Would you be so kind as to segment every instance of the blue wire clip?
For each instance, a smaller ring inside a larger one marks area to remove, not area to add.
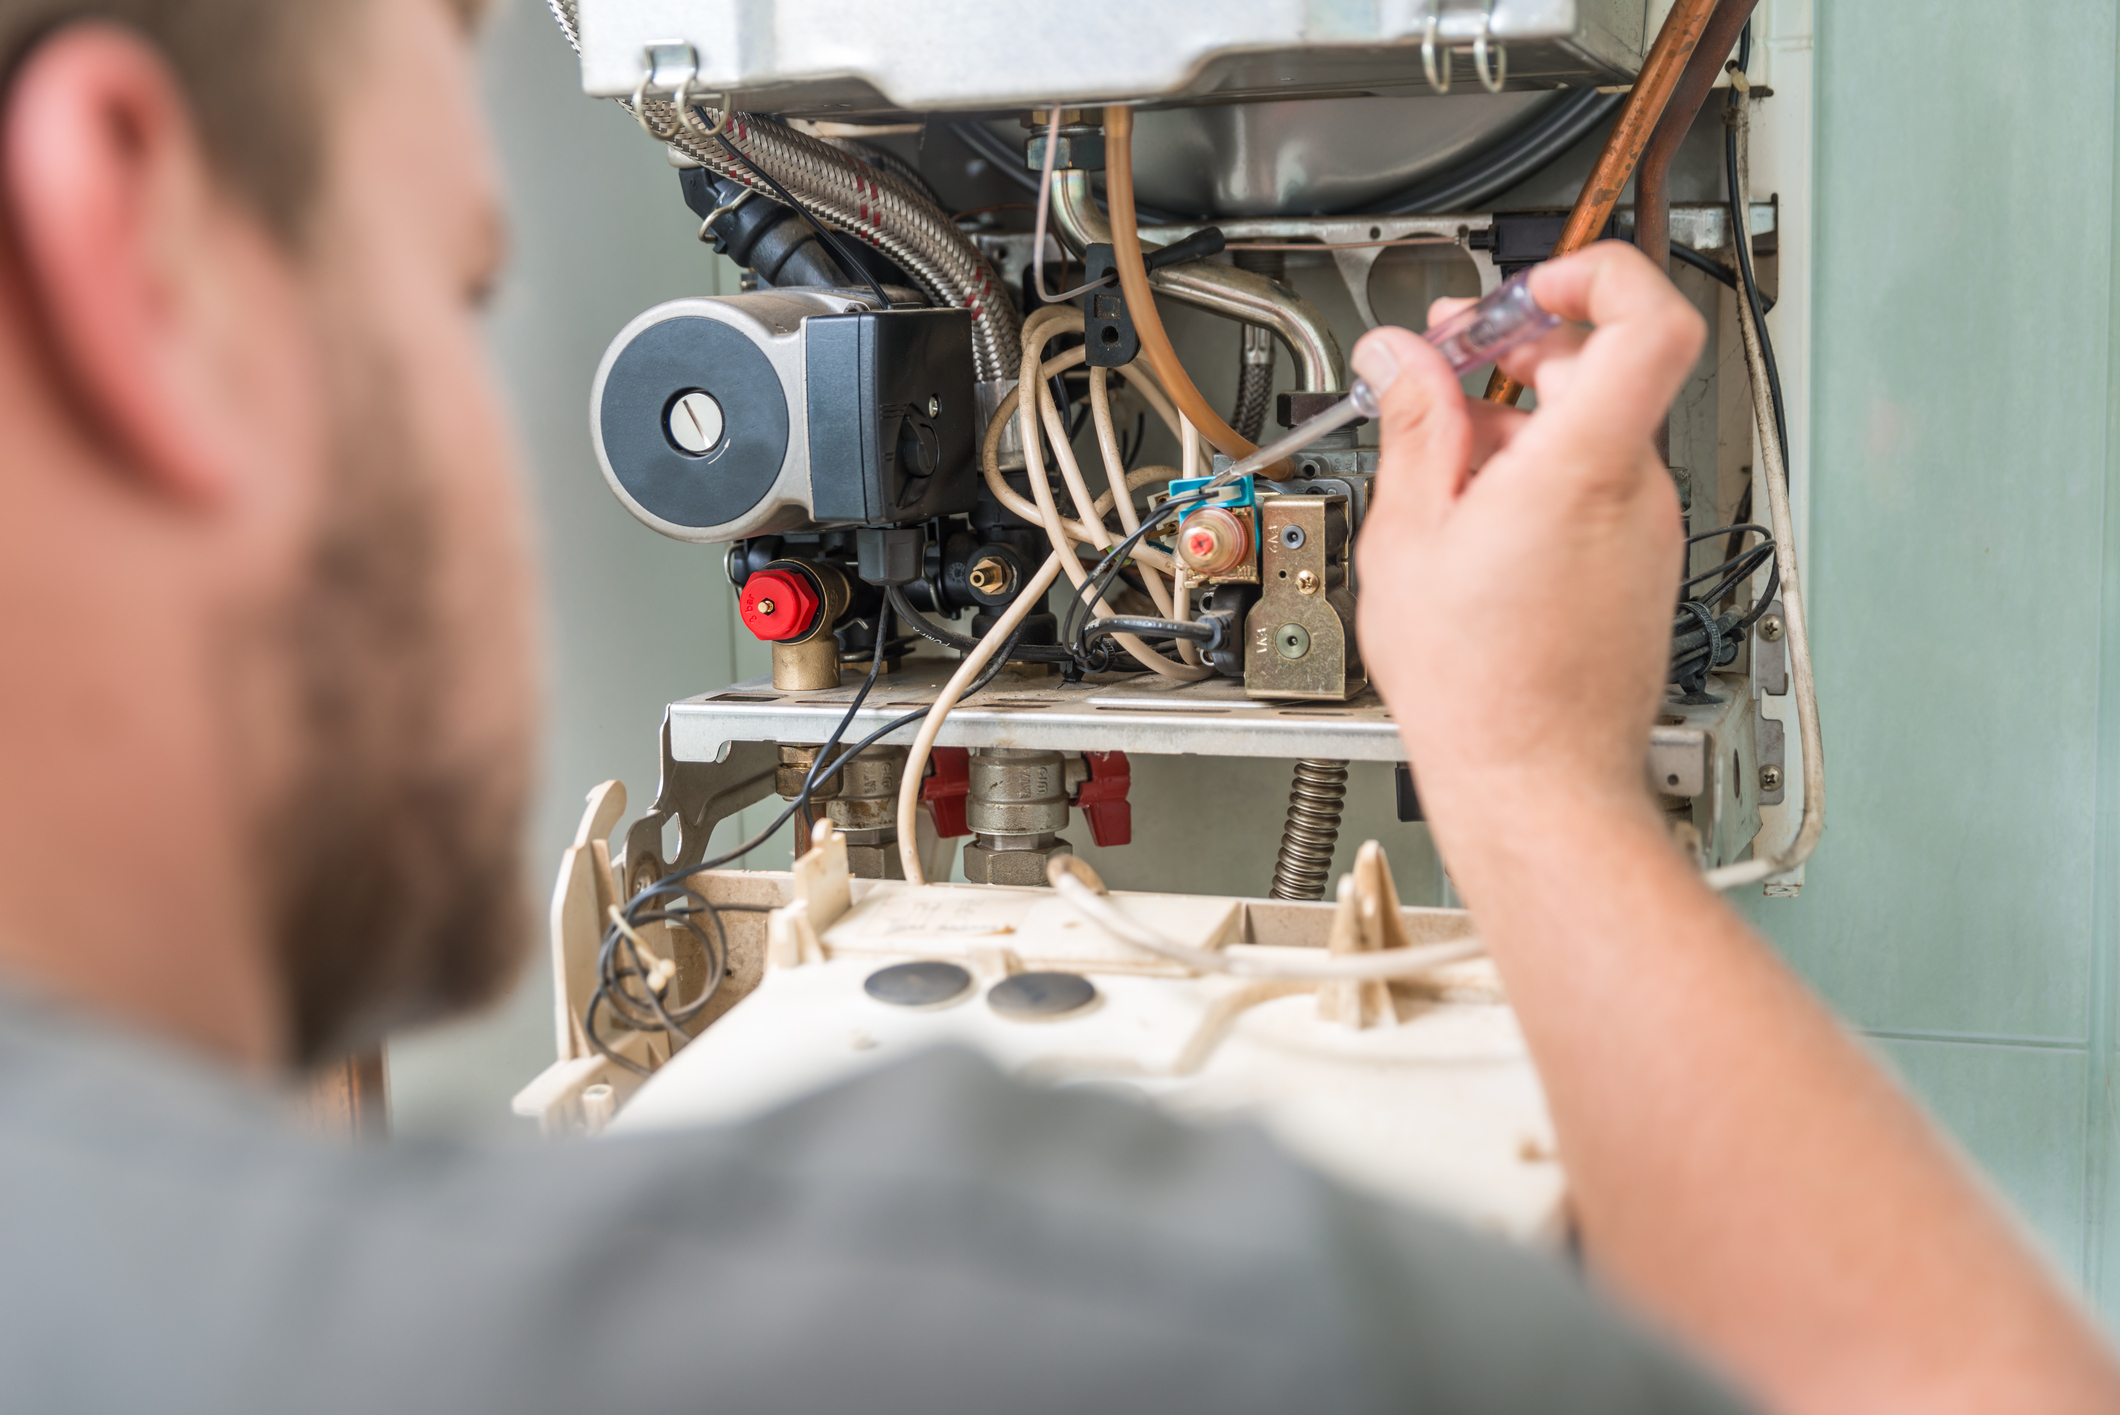
[[[1217,489],[1225,494],[1191,509],[1196,510],[1215,505],[1234,508],[1255,507],[1256,503],[1254,477],[1247,474],[1223,485]],[[1169,498],[1174,500],[1200,489],[1212,481],[1211,477],[1175,478],[1168,483]]]

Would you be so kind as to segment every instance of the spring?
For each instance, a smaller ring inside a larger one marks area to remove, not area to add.
[[[1322,900],[1330,873],[1344,803],[1348,763],[1343,760],[1300,760],[1296,764],[1287,817],[1271,890],[1272,898],[1292,900]]]

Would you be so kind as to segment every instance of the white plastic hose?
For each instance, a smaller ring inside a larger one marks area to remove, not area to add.
[[[1072,555],[1055,552],[1044,563],[992,627],[964,657],[923,720],[903,770],[896,811],[901,862],[906,882],[918,885],[926,882],[919,858],[917,840],[917,814],[921,784],[934,742],[950,711],[993,656],[1057,579],[1063,559]]]
[[[1026,322],[1023,332],[1017,410],[1028,480],[1042,524],[1064,571],[1079,594],[1086,589],[1090,577],[1074,553],[1070,533],[1054,502],[1040,453],[1039,422],[1042,418],[1062,476],[1079,508],[1090,508],[1082,527],[1090,533],[1086,543],[1101,551],[1112,543],[1092,502],[1047,387],[1040,375],[1039,349],[1057,332],[1079,332],[1085,324],[1080,310],[1070,307],[1043,310]],[[1164,677],[1188,683],[1206,677],[1212,670],[1169,659],[1133,634],[1114,634],[1112,638],[1146,667]],[[1094,615],[1107,616],[1115,613],[1101,597],[1088,597],[1085,608]]]

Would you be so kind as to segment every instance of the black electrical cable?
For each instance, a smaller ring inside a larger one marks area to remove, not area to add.
[[[881,674],[889,610],[879,612],[877,649],[870,674],[816,756],[798,794],[764,830],[730,852],[680,868],[636,893],[621,912],[627,928],[611,925],[605,930],[599,952],[599,983],[584,1010],[584,1036],[595,1051],[628,1071],[645,1076],[648,1070],[614,1051],[603,1039],[596,1023],[599,1011],[608,1007],[635,1031],[664,1030],[678,1046],[690,1035],[683,1030],[711,1001],[727,974],[727,945],[719,911],[752,906],[715,905],[701,892],[683,882],[693,875],[727,865],[771,839],[810,799],[817,786],[842,770],[846,763],[887,736],[927,716],[931,706],[919,707],[892,719],[834,757],[830,756]],[[672,1010],[649,982],[651,973],[628,931],[657,923],[674,923],[692,933],[709,960],[709,975],[697,999]],[[1009,660],[1018,657],[1024,627],[1019,625],[959,698],[966,701],[989,685]],[[649,909],[649,904],[665,895],[696,901],[695,907]],[[712,940],[694,921],[703,912],[716,928]],[[638,979],[644,984],[641,997],[626,991],[628,979]]]
[[[1091,620],[1083,626],[1082,637],[1087,642],[1117,634],[1128,634],[1144,638],[1180,638],[1195,641],[1212,649],[1220,646],[1221,631],[1219,621],[1176,621],[1144,616],[1116,615]]]
[[[1785,476],[1789,466],[1789,444],[1781,383],[1752,262],[1748,200],[1739,188],[1735,125],[1726,123],[1725,146],[1726,182],[1733,243],[1744,294],[1750,305],[1768,379],[1778,448]],[[1747,67],[1751,48],[1751,22],[1742,30],[1736,62],[1740,73]],[[1734,113],[1745,100],[1743,92],[1733,83],[1726,101],[1726,107]]]
[[[886,596],[901,622],[921,637],[940,646],[962,652],[968,652],[977,647],[978,640],[952,631],[926,618],[912,603],[904,586],[886,586]],[[1052,663],[1073,661],[1073,655],[1059,645],[1019,645],[1012,657],[1021,661]]]
[[[850,252],[841,242],[840,234],[821,221],[788,192],[786,188],[754,162],[724,133],[717,136],[718,140],[726,151],[761,181],[768,185],[783,203],[806,219],[849,274],[857,276],[870,286],[883,310],[890,310],[894,306],[880,283]]]
[[[1672,243],[1669,248],[1672,258],[1700,270],[1727,287],[1742,293],[1743,286],[1737,273],[1728,266],[1686,246]],[[1770,312],[1776,306],[1773,300],[1764,300],[1763,311]]]
[[[1103,599],[1111,583],[1135,547],[1176,512],[1184,511],[1220,495],[1222,487],[1203,487],[1184,496],[1169,500],[1154,508],[1140,526],[1114,545],[1092,571],[1080,592],[1077,602],[1068,607],[1067,622],[1073,622],[1078,614],[1086,613],[1088,605]],[[1090,654],[1079,625],[1071,632],[1063,622],[1061,640],[1076,652],[1078,660],[1087,660]]]
[[[602,1039],[595,1023],[599,1007],[608,1007],[634,1030],[665,1029],[679,1046],[684,1027],[712,997],[726,971],[726,937],[711,901],[683,882],[693,874],[731,862],[763,844],[809,801],[817,785],[835,773],[860,747],[842,755],[826,770],[826,761],[881,676],[887,649],[889,606],[879,612],[871,670],[825,744],[819,749],[798,795],[767,829],[730,853],[674,871],[637,892],[621,910],[621,919],[605,927],[599,951],[598,968],[599,983],[584,1012],[584,1036],[601,1055],[627,1069],[645,1074],[644,1069],[613,1051]],[[709,976],[699,998],[671,1013],[651,981],[633,937],[643,924],[677,922],[695,937],[710,962]],[[648,905],[666,895],[697,900],[699,910],[651,910]],[[692,919],[702,908],[715,924],[718,947]],[[628,978],[640,978],[645,996],[636,997],[625,989]]]
[[[1699,688],[1706,674],[1727,661],[1733,661],[1745,633],[1764,613],[1779,589],[1779,566],[1769,528],[1742,521],[1688,536],[1685,543],[1689,546],[1724,536],[1733,548],[1723,563],[1683,581],[1679,587],[1680,601],[1674,611],[1669,680],[1690,688]],[[1767,584],[1750,609],[1742,614],[1733,611],[1717,616],[1713,607],[1764,568],[1768,573]],[[1759,542],[1749,548],[1740,548],[1745,535],[1758,535]],[[1689,596],[1688,591],[1708,580],[1714,582],[1709,589]]]

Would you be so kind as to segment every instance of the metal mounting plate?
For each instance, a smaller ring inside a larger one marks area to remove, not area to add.
[[[1406,757],[1388,710],[1371,691],[1344,703],[1272,703],[1249,698],[1234,678],[1179,685],[1151,675],[1100,675],[1072,685],[1055,676],[1008,669],[984,691],[955,708],[937,740],[945,746],[1122,751],[1142,754],[1398,761]],[[672,754],[679,761],[716,761],[730,742],[815,743],[827,738],[859,685],[856,680],[833,692],[781,693],[766,679],[756,679],[670,705],[669,726]],[[952,659],[912,657],[881,681],[845,735],[850,742],[911,709],[931,702],[956,665]],[[912,742],[917,722],[881,740],[892,745]]]

